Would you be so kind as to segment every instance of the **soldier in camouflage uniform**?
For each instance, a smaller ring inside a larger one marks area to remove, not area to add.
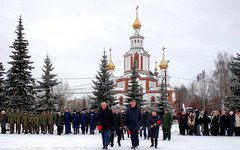
[[[8,115],[8,121],[10,124],[10,134],[14,134],[14,130],[15,120],[15,114],[13,108],[10,113]]]
[[[30,134],[33,134],[34,132],[34,117],[32,112],[31,111],[29,118],[29,130]]]
[[[34,120],[36,133],[39,134],[40,128],[39,130],[40,124],[40,117],[38,113],[37,113]]]
[[[55,117],[52,111],[51,111],[49,115],[48,114],[48,118],[49,132],[51,134],[53,134],[54,130],[54,127]]]
[[[47,118],[46,112],[43,112],[42,122],[43,128],[43,134],[46,134],[47,132],[47,124],[48,126],[47,120],[48,122],[48,116]]]
[[[41,132],[42,134],[43,132],[43,123],[42,125],[43,117],[43,113],[41,113],[39,117],[39,121]]]
[[[27,112],[24,112],[24,116],[23,114],[22,118],[24,129],[25,134],[28,134],[28,128],[29,122],[28,124],[29,119],[28,121],[28,116]]]
[[[22,119],[22,115],[18,109],[16,112],[16,130],[19,135],[21,132],[21,127]]]

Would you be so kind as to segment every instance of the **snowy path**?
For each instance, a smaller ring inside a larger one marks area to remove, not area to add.
[[[63,135],[59,136],[55,134],[56,135],[36,135],[12,134],[14,135],[6,134],[7,135],[0,134],[0,150],[72,150],[76,149],[81,150],[101,150],[102,147],[101,142],[101,134],[89,135]],[[162,132],[160,132],[160,136],[159,140],[158,149],[165,150],[193,150],[191,149],[198,150],[217,150],[240,149],[240,137],[223,137],[217,136],[219,137],[207,136],[182,136],[178,135],[178,130],[177,125],[174,125],[172,129],[172,141],[161,141],[162,137]],[[118,147],[116,141],[115,137],[115,145],[113,148],[109,147],[109,150],[130,150],[131,145],[130,143],[130,139],[125,136],[125,140],[121,140],[122,147]],[[155,148],[150,148],[150,141],[140,138],[140,145],[138,150],[149,150]]]

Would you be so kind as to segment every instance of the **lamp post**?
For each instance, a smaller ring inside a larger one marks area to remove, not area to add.
[[[167,89],[167,67],[165,70],[165,87],[166,99],[166,101],[168,96]],[[167,64],[170,62],[168,59]]]

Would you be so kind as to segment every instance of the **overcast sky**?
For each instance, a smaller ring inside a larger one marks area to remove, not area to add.
[[[197,74],[204,70],[209,74],[214,68],[214,60],[216,59],[217,53],[227,51],[230,55],[235,55],[240,52],[240,0],[131,0],[121,0],[119,1],[109,0],[6,0],[0,0],[0,61],[2,61],[7,70],[10,66],[6,63],[12,60],[9,57],[11,50],[9,47],[13,42],[16,37],[15,31],[18,23],[19,15],[22,15],[25,37],[29,42],[29,52],[34,63],[33,77],[37,78],[41,77],[44,59],[48,53],[55,68],[54,71],[60,78],[90,78],[95,76],[97,70],[99,70],[99,63],[105,47],[107,51],[112,47],[112,59],[116,67],[114,73],[117,76],[123,75],[124,65],[123,55],[129,50],[130,46],[129,37],[133,35],[133,30],[132,25],[135,19],[136,4],[139,6],[139,19],[142,25],[140,33],[145,37],[145,49],[151,56],[151,70],[154,71],[155,61],[159,64],[162,58],[162,46],[166,47],[165,58],[170,61],[169,66],[170,83],[174,87],[183,84],[188,85],[192,79],[196,79]],[[70,87],[90,87],[91,79],[69,79]]]

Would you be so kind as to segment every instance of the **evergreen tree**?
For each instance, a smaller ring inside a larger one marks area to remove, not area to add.
[[[143,93],[141,93],[142,89],[137,80],[138,76],[139,76],[137,71],[136,70],[135,62],[133,62],[133,64],[131,78],[130,84],[127,86],[129,87],[127,91],[128,92],[126,96],[127,96],[126,106],[127,105],[129,105],[132,100],[136,100],[138,106],[142,106],[143,104]]]
[[[54,95],[51,91],[53,88],[55,86],[59,84],[59,83],[56,78],[55,80],[56,74],[54,74],[50,73],[54,70],[53,65],[50,60],[49,56],[47,55],[44,62],[44,69],[42,69],[43,73],[44,73],[41,78],[42,80],[43,81],[38,81],[40,90],[41,91],[45,94],[38,96],[40,100],[40,106],[39,104],[37,110],[45,111],[48,110],[57,110],[57,108],[56,106],[58,102],[57,101],[58,96]]]
[[[1,108],[3,103],[5,99],[4,94],[5,96],[4,89],[4,77],[5,71],[4,73],[5,70],[3,66],[2,62],[0,62],[0,108]]]
[[[23,31],[24,29],[22,24],[22,20],[20,15],[19,22],[16,32],[17,36],[17,40],[16,38],[12,46],[9,47],[13,49],[12,55],[9,55],[12,59],[12,61],[8,62],[11,66],[7,73],[6,86],[5,85],[6,91],[6,95],[7,99],[4,103],[7,107],[12,108],[17,108],[21,110],[30,110],[34,108],[33,102],[34,100],[34,82],[35,82],[32,76],[31,72],[34,67],[31,66],[33,62],[30,61],[31,56],[29,56],[27,47],[28,45],[28,41],[24,39],[23,35],[24,35]]]
[[[230,69],[231,71],[234,76],[234,78],[232,80],[232,84],[230,88],[232,92],[233,95],[228,97],[232,100],[232,103],[230,103],[230,108],[231,106],[234,110],[234,108],[238,108],[239,110],[240,106],[240,54],[237,54],[237,57],[233,57],[233,61],[231,62],[230,63]]]
[[[97,73],[96,77],[96,81],[92,81],[94,85],[95,86],[92,86],[94,90],[93,93],[94,96],[92,104],[92,108],[96,109],[100,106],[101,102],[107,102],[111,108],[115,103],[114,102],[115,99],[114,94],[112,91],[114,86],[114,82],[110,78],[111,75],[108,69],[107,68],[107,56],[105,50],[103,55],[100,66],[100,70]]]
[[[157,106],[156,104],[157,108],[157,110],[162,113],[163,113],[163,112],[166,107],[167,110],[168,108],[170,112],[173,112],[173,108],[171,104],[168,100],[168,94],[167,90],[165,90],[164,86],[165,88],[165,86],[163,82],[161,83],[160,94],[161,94],[160,97],[156,97],[158,98]]]

